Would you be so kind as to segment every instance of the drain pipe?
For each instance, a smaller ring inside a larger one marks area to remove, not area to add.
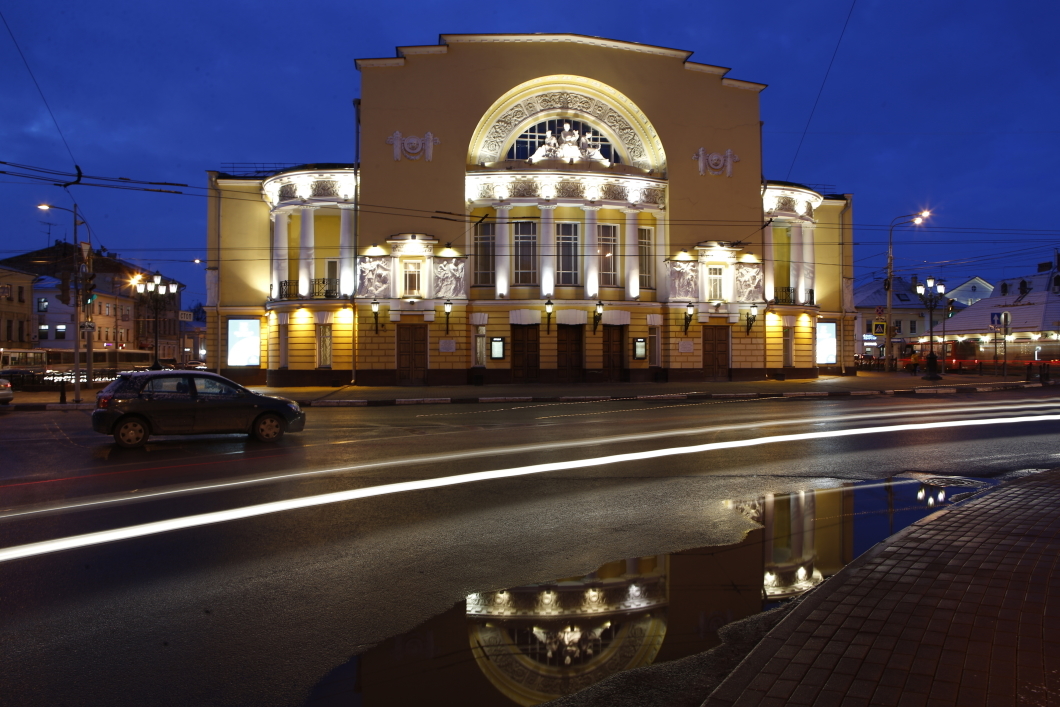
[[[846,216],[852,205],[851,195],[844,194],[845,205],[840,214],[840,277],[841,293],[840,302],[841,306],[839,347],[841,375],[846,375],[845,356],[845,325],[846,321],[845,300],[845,252]]]

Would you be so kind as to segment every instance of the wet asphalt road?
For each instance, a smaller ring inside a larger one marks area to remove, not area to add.
[[[1055,421],[906,431],[804,440],[678,455],[660,454],[675,447],[793,434],[965,419],[1060,414],[1060,398],[1044,389],[1010,394],[944,396],[426,406],[310,409],[305,433],[286,436],[278,445],[259,445],[238,437],[157,438],[144,450],[124,451],[90,430],[87,412],[0,412],[0,546],[8,547],[144,523],[379,485],[620,454],[640,454],[640,458],[324,505],[31,557],[0,564],[0,682],[4,704],[300,705],[328,671],[371,645],[447,609],[468,593],[590,572],[606,561],[738,541],[749,523],[723,507],[723,501],[916,471],[942,475],[989,476],[1060,466]]]

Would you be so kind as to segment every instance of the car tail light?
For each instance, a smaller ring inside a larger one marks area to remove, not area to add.
[[[114,395],[105,394],[101,394],[97,396],[97,409],[104,409],[108,408],[110,402]]]
[[[11,388],[11,384],[8,382],[2,382],[4,383],[0,383],[0,388]]]

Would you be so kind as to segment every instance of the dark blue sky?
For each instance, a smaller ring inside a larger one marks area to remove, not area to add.
[[[1060,56],[1053,45],[1060,7],[1046,2],[912,2],[904,0],[858,0],[797,162],[791,162],[849,10],[848,0],[811,2],[405,3],[331,2],[89,2],[7,3],[2,10],[45,93],[77,161],[87,173],[205,185],[205,171],[229,162],[343,162],[354,160],[352,99],[360,92],[354,58],[392,56],[396,45],[435,44],[440,33],[570,32],[693,50],[693,61],[732,67],[730,77],[770,84],[761,95],[766,177],[826,185],[854,194],[859,278],[883,267],[887,225],[893,217],[926,207],[935,211],[931,230],[895,235],[898,272],[942,275],[952,284],[976,273],[990,279],[1021,274],[1050,257],[1060,238],[1056,220]],[[205,198],[73,187],[72,191],[101,244],[125,257],[187,281],[186,304],[205,297],[202,273],[188,262],[205,251]],[[73,164],[10,38],[0,26],[0,160],[70,170]],[[0,252],[16,252],[47,243],[37,204],[45,199],[69,208],[70,200],[58,187],[18,183],[0,174]],[[70,234],[70,214],[52,212],[53,238]]]

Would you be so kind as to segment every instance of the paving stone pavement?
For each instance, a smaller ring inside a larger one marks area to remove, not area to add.
[[[704,703],[703,707],[742,707],[784,705],[849,706],[889,705],[1032,706],[1060,705],[1060,469],[1015,481],[979,497],[926,518],[885,541],[820,586],[760,643]]]

